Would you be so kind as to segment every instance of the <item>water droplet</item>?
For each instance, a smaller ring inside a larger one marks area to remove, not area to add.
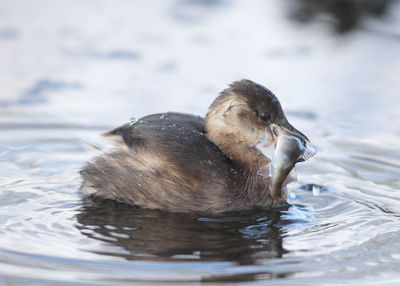
[[[320,194],[321,188],[319,186],[315,185],[313,185],[312,190],[314,196],[319,196]]]
[[[139,177],[143,176],[143,173],[142,172],[138,172],[138,176],[141,176]]]
[[[134,125],[137,121],[138,120],[134,117],[131,117],[129,120],[129,124],[130,126]]]
[[[165,114],[162,114],[160,117],[160,119],[164,119],[165,118]]]
[[[207,163],[211,165],[214,163],[210,160],[208,160]]]

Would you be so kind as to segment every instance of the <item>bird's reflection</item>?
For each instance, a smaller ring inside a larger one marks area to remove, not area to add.
[[[291,10],[291,16],[295,19],[302,22],[309,22],[318,18],[319,15],[329,15],[336,31],[340,33],[345,33],[359,27],[364,17],[372,17],[379,18],[385,16],[388,11],[391,4],[396,1],[390,0],[295,0],[296,1],[291,0],[289,6]]]
[[[254,265],[261,259],[280,258],[286,252],[282,245],[282,235],[280,227],[276,226],[280,219],[281,211],[259,211],[235,213],[214,217],[205,217],[193,215],[168,213],[155,210],[142,209],[112,201],[95,198],[84,198],[82,211],[77,215],[78,227],[84,234],[95,239],[99,239],[116,246],[121,247],[126,250],[123,254],[119,253],[111,254],[122,257],[128,260],[148,259],[152,260],[175,261],[195,260],[200,261],[226,261],[233,262],[239,265]]]

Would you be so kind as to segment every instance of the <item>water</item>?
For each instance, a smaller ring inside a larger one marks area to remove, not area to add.
[[[400,123],[398,98],[400,63],[400,4],[396,1],[381,1],[380,6],[357,4],[337,10],[312,1],[218,1],[122,1],[117,5],[112,1],[41,1],[40,6],[30,1],[1,1],[0,6],[0,80],[2,88],[0,105],[0,285],[65,285],[78,284],[111,285],[163,285],[167,282],[196,285],[206,281],[213,285],[398,285],[400,281]],[[214,97],[228,82],[246,77],[266,85],[278,95],[291,123],[310,138],[320,152],[307,162],[298,164],[298,181],[289,185],[291,208],[272,212],[258,210],[215,217],[172,214],[140,209],[111,202],[83,199],[79,193],[80,178],[78,172],[85,162],[108,148],[109,144],[100,134],[133,118],[167,110],[204,114]]]

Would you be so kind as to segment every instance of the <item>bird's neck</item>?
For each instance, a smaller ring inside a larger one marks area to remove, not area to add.
[[[224,154],[230,158],[233,166],[239,170],[232,187],[231,195],[232,195],[231,205],[232,209],[250,208],[260,206],[265,206],[271,204],[270,185],[271,181],[268,175],[268,168],[270,167],[271,161],[265,156],[255,147],[251,146],[240,140],[240,136],[236,134],[220,130],[218,133],[216,129],[206,130],[207,138],[214,143]]]
[[[208,139],[214,143],[225,155],[231,159],[234,164],[241,168],[243,168],[256,172],[264,167],[271,161],[266,157],[254,146],[250,146],[244,142],[239,139],[240,137],[235,135],[234,133],[230,133],[225,131],[217,132],[215,130],[207,131],[207,135]]]

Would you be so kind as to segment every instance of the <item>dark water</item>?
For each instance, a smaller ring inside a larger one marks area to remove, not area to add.
[[[203,282],[213,285],[397,285],[400,281],[400,83],[400,4],[396,1],[172,1],[122,1],[117,5],[112,1],[83,2],[79,1],[42,1],[39,6],[28,1],[4,1],[0,3],[0,81],[2,89],[0,102],[0,285],[68,285],[72,284],[131,285],[199,284]],[[277,94],[292,124],[310,137],[319,151],[316,157],[297,166],[298,181],[290,185],[289,208],[270,212],[257,210],[214,217],[175,214],[141,209],[108,201],[84,199],[79,194],[80,178],[78,172],[83,163],[110,147],[100,134],[135,117],[168,110],[204,114],[216,94],[230,82],[246,76],[267,86]]]

